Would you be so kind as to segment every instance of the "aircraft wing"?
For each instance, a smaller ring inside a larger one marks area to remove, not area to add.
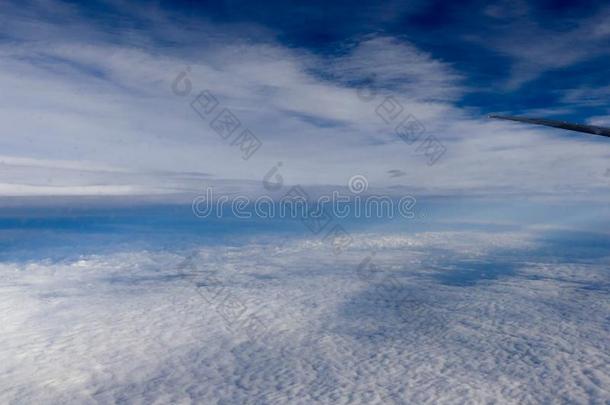
[[[569,123],[569,122],[545,119],[497,115],[490,115],[489,118],[508,120],[538,125],[542,125],[574,131],[581,132],[608,137],[610,137],[610,128],[608,128],[590,125]]]

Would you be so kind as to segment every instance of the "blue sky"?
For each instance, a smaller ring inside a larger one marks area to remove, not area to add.
[[[602,124],[610,122],[606,101],[610,88],[606,66],[610,58],[609,7],[597,2],[467,2],[459,5],[447,2],[331,2],[284,3],[280,2],[67,2],[62,1],[3,2],[0,35],[2,99],[2,139],[0,196],[60,195],[191,195],[207,184],[260,191],[260,181],[279,161],[287,184],[343,186],[352,175],[363,174],[374,188],[404,187],[422,194],[537,194],[604,199],[609,186],[607,141],[588,136],[487,120],[489,112],[518,113]],[[251,159],[243,160],[239,149],[219,137],[189,106],[202,89],[212,95],[264,144]],[[416,144],[405,144],[396,134],[396,124],[405,117],[414,117],[447,151],[438,162],[430,166]],[[384,122],[376,112],[390,96],[403,110],[397,121]],[[187,95],[176,96],[171,85],[183,71],[192,87]],[[362,89],[375,89],[373,101],[358,97]]]
[[[558,108],[571,110],[568,114],[584,120],[594,115],[607,113],[600,95],[596,93],[595,102],[579,99],[568,90],[606,87],[610,85],[607,73],[599,67],[608,61],[608,35],[605,23],[609,7],[602,1],[586,1],[577,3],[565,1],[513,2],[495,2],[469,1],[458,4],[444,1],[362,2],[326,2],[322,1],[291,3],[273,1],[262,4],[247,1],[207,2],[158,2],[158,9],[170,15],[190,15],[192,19],[228,25],[248,38],[268,39],[260,31],[267,31],[281,44],[332,56],[342,53],[349,44],[371,35],[390,36],[403,39],[428,52],[435,58],[450,64],[462,73],[471,93],[462,99],[462,105],[479,108],[484,112],[501,110],[524,111],[539,108],[549,109]],[[154,30],[154,23],[135,16],[118,3],[104,2],[71,3],[80,5],[83,14],[96,20],[106,29],[129,29]],[[157,36],[158,46],[174,44]]]
[[[471,403],[608,403],[610,382],[609,317],[610,142],[605,138],[487,119],[490,112],[524,114],[610,125],[607,101],[610,91],[610,6],[595,2],[450,1],[323,2],[186,1],[0,1],[0,341],[0,403]],[[317,232],[301,219],[224,216],[196,217],[193,207],[210,187],[216,196],[271,196],[276,201],[298,184],[312,197],[341,192],[416,198],[413,217],[358,218],[338,216]],[[442,145],[443,154],[430,159],[429,139]],[[367,192],[359,193],[351,179],[369,182]],[[261,141],[253,154],[244,139]]]
[[[356,6],[351,2],[304,2],[300,4],[272,1],[262,5],[247,1],[227,2],[166,2],[164,6],[173,8],[177,3],[179,10],[209,17],[213,21],[229,23],[259,24],[272,30],[283,44],[304,48],[330,55],[338,54],[345,44],[368,35],[383,35],[401,38],[428,52],[434,57],[450,64],[462,73],[471,93],[462,98],[460,105],[475,107],[484,112],[503,110],[517,112],[540,108],[570,110],[563,114],[584,120],[593,115],[608,113],[598,95],[595,105],[568,95],[573,88],[585,89],[609,86],[608,75],[599,67],[608,61],[608,38],[605,23],[608,13],[607,3],[600,1],[571,2],[567,1],[511,2],[468,1],[457,3],[442,1],[424,2],[420,1],[360,2]]]

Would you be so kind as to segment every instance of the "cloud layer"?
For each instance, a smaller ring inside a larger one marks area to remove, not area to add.
[[[10,402],[149,402],[212,403],[225,401],[233,403],[396,403],[481,402],[498,399],[505,403],[543,402],[602,403],[610,398],[608,360],[608,281],[604,255],[580,260],[573,249],[563,249],[561,264],[555,260],[562,248],[532,233],[484,233],[458,231],[411,234],[358,234],[349,250],[336,257],[327,243],[316,239],[294,239],[282,244],[253,243],[240,248],[201,246],[192,251],[141,251],[85,256],[75,261],[2,263],[3,280],[0,307],[4,325],[0,338],[2,378],[0,399]],[[244,322],[256,318],[265,326],[253,335]]]

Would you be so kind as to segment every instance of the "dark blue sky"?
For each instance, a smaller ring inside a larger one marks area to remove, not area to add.
[[[309,1],[289,2],[272,0],[263,2],[236,0],[212,1],[192,1],[124,2],[110,1],[65,1],[92,23],[100,23],[111,35],[113,29],[127,29],[148,30],[156,43],[168,47],[180,44],[154,33],[154,20],[146,18],[147,10],[161,11],[180,20],[185,17],[195,26],[200,22],[226,25],[243,37],[256,41],[271,35],[284,46],[307,50],[329,56],[344,52],[349,45],[369,36],[381,35],[404,39],[441,61],[448,63],[463,75],[463,83],[471,90],[455,103],[463,107],[476,107],[482,113],[498,111],[520,113],[541,109],[568,118],[584,120],[591,116],[608,115],[607,101],[610,83],[610,38],[605,32],[610,9],[607,2],[591,0],[579,1],[482,1],[470,0],[459,2],[441,0],[433,1]],[[189,38],[195,43],[205,38]]]
[[[340,52],[348,44],[368,35],[387,35],[404,38],[438,59],[451,64],[464,76],[466,85],[471,89],[458,103],[462,106],[479,108],[481,112],[504,111],[522,113],[535,109],[555,109],[562,117],[584,120],[588,117],[607,114],[606,94],[595,95],[595,100],[579,97],[571,98],[565,95],[576,89],[597,89],[610,85],[610,43],[607,36],[594,37],[593,32],[607,22],[607,3],[600,1],[539,1],[535,2],[441,1],[358,1],[318,1],[296,2],[274,1],[233,1],[160,1],[161,8],[171,13],[182,14],[217,23],[238,24],[245,35],[256,36],[257,30],[253,26],[261,26],[271,31],[281,43],[287,46],[307,49],[325,55]],[[526,81],[518,79],[519,85],[508,85],[517,63],[522,64]],[[586,55],[576,55],[565,62],[559,60],[553,64],[554,54],[561,56],[574,50],[579,47]],[[121,14],[119,9],[99,6],[106,11]],[[523,48],[523,61],[519,56],[519,48]],[[100,10],[89,4],[85,8]]]

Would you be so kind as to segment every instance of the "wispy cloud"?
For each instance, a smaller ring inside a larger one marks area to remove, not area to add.
[[[551,136],[547,131],[491,122],[458,104],[470,90],[464,83],[464,74],[401,36],[369,35],[345,44],[330,54],[287,45],[263,27],[219,24],[190,18],[155,8],[146,11],[126,6],[120,9],[126,20],[85,16],[78,7],[50,1],[21,7],[4,5],[0,68],[2,140],[3,155],[16,159],[28,159],[48,168],[53,187],[41,183],[38,172],[13,168],[2,181],[2,195],[21,194],[26,186],[43,194],[61,193],[62,187],[129,186],[138,193],[196,192],[205,186],[175,175],[173,187],[167,187],[167,177],[158,173],[205,173],[216,178],[259,182],[272,166],[282,160],[282,175],[289,184],[344,184],[354,173],[365,174],[371,183],[380,187],[396,183],[386,175],[389,170],[403,170],[403,185],[434,193],[465,193],[476,190],[535,191],[554,192],[565,187],[583,191],[605,187],[606,152],[595,141],[585,137]],[[265,144],[255,156],[246,162],[188,106],[198,91],[207,89]],[[441,140],[448,149],[441,162],[429,168],[395,132],[397,123],[385,123],[378,114],[379,104],[391,95],[406,113],[418,118],[428,133]],[[190,97],[175,97],[170,88],[176,76],[186,68],[193,87]],[[514,44],[505,50],[523,64],[541,49],[535,44],[522,55]],[[365,85],[377,92],[373,101],[362,99],[357,93]],[[70,172],[53,169],[60,162],[81,162],[82,168],[70,167]],[[544,49],[550,62],[532,65],[532,72],[551,68],[551,49]],[[580,27],[565,35],[584,35]],[[605,39],[604,31],[586,32]],[[92,173],[97,166],[111,169]],[[572,158],[577,148],[579,159]],[[120,177],[115,172],[131,173]]]
[[[487,36],[476,38],[479,42],[510,58],[510,76],[506,84],[508,89],[516,89],[550,71],[569,67],[582,62],[610,54],[607,43],[610,38],[610,31],[607,27],[607,21],[610,16],[610,8],[605,8],[590,17],[563,19],[556,24],[545,20],[541,21],[535,18],[533,11],[525,2],[507,2],[501,1],[488,6],[486,10],[487,14],[497,20],[492,23]]]

